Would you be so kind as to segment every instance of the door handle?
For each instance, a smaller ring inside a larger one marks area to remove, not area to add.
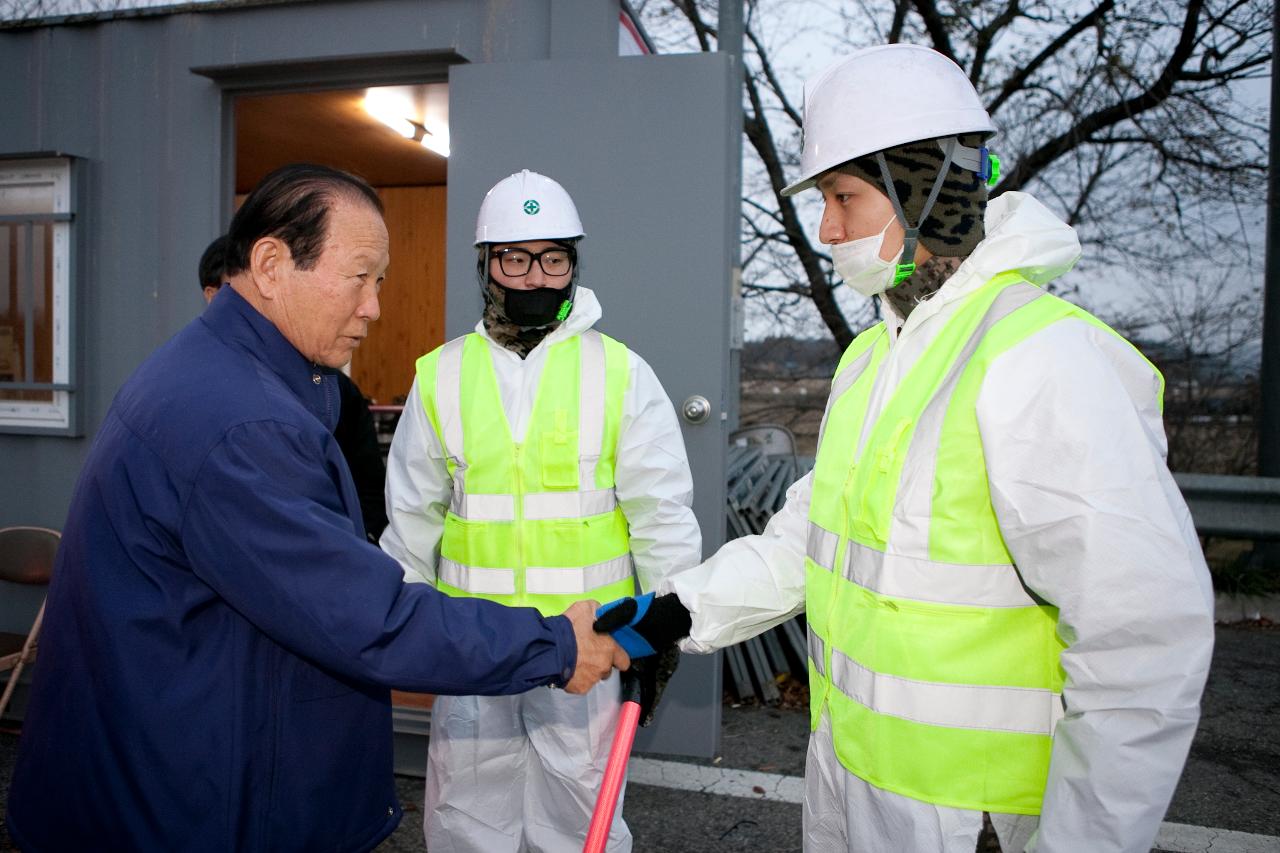
[[[706,397],[699,395],[692,395],[685,400],[681,407],[681,414],[689,424],[699,424],[704,422],[710,417],[712,408],[710,402]]]

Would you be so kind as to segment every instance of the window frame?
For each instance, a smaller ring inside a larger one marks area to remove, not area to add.
[[[18,213],[0,214],[0,225],[53,224],[52,237],[53,288],[51,297],[53,382],[34,382],[32,356],[36,344],[32,339],[34,321],[30,307],[24,306],[25,325],[23,366],[26,375],[15,381],[0,381],[0,390],[44,390],[53,392],[53,403],[0,400],[0,434],[48,435],[74,437],[82,435],[82,411],[80,387],[82,348],[79,333],[80,317],[79,248],[77,212],[83,208],[80,182],[81,159],[61,152],[0,153],[0,184],[16,182],[14,178],[52,177],[54,185],[54,210],[50,213]]]

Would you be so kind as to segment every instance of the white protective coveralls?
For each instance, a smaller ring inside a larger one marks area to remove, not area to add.
[[[1055,730],[1049,775],[1040,817],[993,815],[1005,852],[1149,851],[1178,779],[1196,726],[1213,640],[1211,585],[1192,520],[1167,466],[1158,384],[1150,368],[1121,339],[1074,317],[1052,324],[1001,355],[990,367],[975,405],[995,513],[1022,580],[1035,594],[1060,608],[1065,715]],[[804,610],[805,546],[812,480],[808,475],[790,487],[786,504],[761,535],[732,540],[702,565],[664,579],[657,592],[675,592],[692,614],[692,632],[681,648],[702,654],[752,637]],[[1039,285],[1067,271],[1081,254],[1076,233],[1031,196],[1009,191],[991,200],[986,211],[986,237],[946,284],[903,321],[883,299],[891,346],[868,404],[867,427],[962,299],[1001,272],[1015,269]],[[982,813],[933,805],[874,787],[845,770],[832,750],[830,724],[826,714],[810,741],[806,766],[805,847],[811,851],[974,851]]]
[[[616,672],[582,697],[544,688],[514,696],[474,697],[438,696],[433,705],[424,822],[427,846],[434,851],[581,851],[603,774],[619,710],[619,680]],[[632,351],[630,378],[624,398],[615,472],[617,500],[628,522],[632,554],[640,591],[652,590],[666,572],[693,566],[701,560],[701,534],[691,508],[692,482],[680,427],[673,406],[650,366]],[[442,448],[424,411],[415,380],[390,449],[386,486],[389,523],[379,545],[402,564],[408,581],[433,583],[451,485]],[[590,329],[601,317],[600,304],[590,289],[578,286],[572,313],[523,359],[489,338],[481,321],[475,329],[488,340],[505,413],[516,440],[523,440],[549,346]],[[622,818],[621,796],[609,837],[608,851],[630,851],[632,838]]]

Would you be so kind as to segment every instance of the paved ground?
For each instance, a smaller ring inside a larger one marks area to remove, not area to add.
[[[1186,769],[1166,819],[1176,824],[1215,828],[1272,837],[1280,836],[1280,630],[1220,626],[1201,722]],[[800,851],[800,808],[798,804],[633,784],[628,786],[626,814],[635,838],[637,853],[768,851]],[[724,707],[721,754],[714,762],[687,762],[795,777],[802,775],[807,728],[806,711],[749,707]],[[379,853],[420,853],[425,849],[420,831],[422,780],[409,777],[396,778],[406,816],[397,832],[379,847]],[[6,791],[16,737],[0,734],[0,783]],[[1232,849],[1280,850],[1280,840],[1263,840]],[[0,850],[9,850],[8,839],[0,827]]]
[[[1267,629],[1218,627],[1213,664],[1202,707],[1202,717],[1183,776],[1166,819],[1180,823],[1221,828],[1280,837],[1280,625]]]

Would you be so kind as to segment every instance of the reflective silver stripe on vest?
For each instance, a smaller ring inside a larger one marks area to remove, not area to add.
[[[466,338],[462,336],[443,345],[437,364],[435,397],[437,415],[443,435],[444,451],[455,464],[453,491],[454,496],[464,493],[466,462],[464,452],[464,436],[461,411],[461,372],[463,348]]]
[[[526,588],[529,593],[553,595],[581,595],[595,589],[626,580],[632,576],[632,559],[630,553],[621,557],[581,568],[558,568],[530,567],[525,570]]]
[[[589,330],[580,335],[579,431],[580,476],[579,487],[584,490],[592,489],[596,482],[596,471],[602,450],[605,423],[606,393],[606,359],[604,343],[600,333],[594,330]]]
[[[1010,565],[973,565],[938,563],[922,557],[914,557],[896,553],[884,553],[850,540],[839,571],[845,579],[880,595],[946,604],[983,607],[1026,607],[1040,604],[1023,585],[1014,567]],[[833,568],[840,537],[810,521],[805,554],[815,563],[828,570]]]
[[[1027,591],[1014,567],[1010,565],[972,565],[941,563],[897,553],[883,553],[851,540],[847,545],[841,573],[847,580],[881,595],[939,603],[980,607],[1019,607],[1034,606],[1039,603]]]
[[[480,494],[464,492],[455,477],[455,485],[451,497],[450,512],[459,518],[477,521],[515,521],[515,505],[514,496],[507,494]]]
[[[472,594],[497,595],[513,595],[516,590],[516,573],[514,569],[496,568],[482,568],[466,566],[445,558],[440,557],[438,567],[438,577],[440,581]]]
[[[577,519],[612,512],[617,504],[616,495],[612,489],[584,492],[562,492],[529,494],[524,497],[524,519],[529,520]],[[515,520],[515,500],[513,495],[465,493],[455,488],[451,496],[450,513],[464,520],[506,522]]]
[[[818,443],[820,447],[829,414],[835,403],[841,396],[849,390],[869,365],[875,349],[875,342],[860,355],[835,377],[821,422]]]
[[[612,488],[577,492],[555,492],[526,494],[524,500],[524,517],[529,520],[570,519],[582,518],[610,512],[614,510],[617,504],[616,494]]]
[[[806,555],[814,562],[830,572],[834,569],[836,553],[840,536],[825,529],[813,522],[809,522],[806,549]]]
[[[1004,288],[996,297],[960,353],[953,361],[947,375],[920,415],[905,459],[891,523],[889,541],[895,550],[911,553],[928,554],[934,480],[942,427],[952,397],[967,365],[988,331],[999,321],[1044,295],[1043,291],[1031,284],[1019,283]]]
[[[807,645],[809,658],[812,662],[817,672],[825,677],[825,645],[822,639],[811,629],[807,629]]]
[[[1026,688],[962,685],[914,680],[875,672],[862,666],[838,650],[833,648],[831,681],[839,691],[854,701],[878,713],[935,726],[1046,735],[1052,735],[1058,720],[1064,716],[1061,695],[1050,690]]]

